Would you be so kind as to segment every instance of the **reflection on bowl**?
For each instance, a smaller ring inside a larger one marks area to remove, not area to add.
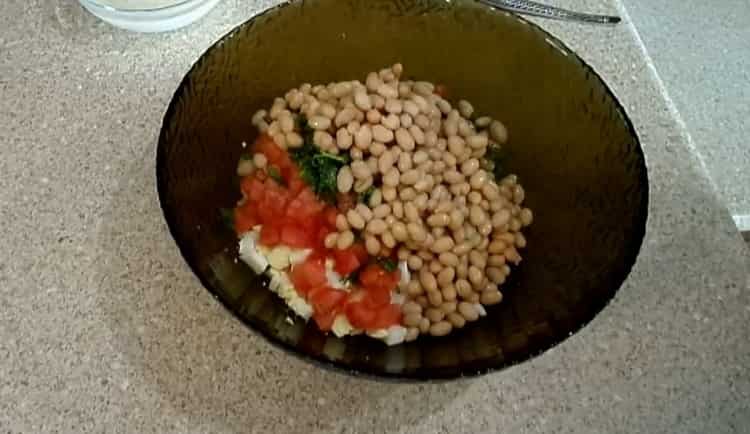
[[[121,28],[141,32],[161,32],[174,30],[188,25],[201,18],[209,12],[221,0],[79,0],[82,6],[94,15],[108,23]]]
[[[238,317],[276,343],[300,355],[353,372],[422,379],[446,378],[483,373],[525,360],[557,344],[591,320],[615,294],[635,261],[645,230],[648,190],[644,158],[634,131],[620,104],[593,70],[555,38],[520,18],[467,1],[318,0],[289,3],[266,12],[231,32],[198,61],[178,89],[166,115],[158,149],[157,172],[160,200],[169,226],[185,258],[206,287]],[[401,61],[412,76],[446,84],[451,92],[473,102],[478,111],[505,122],[512,136],[506,147],[508,169],[518,174],[526,189],[526,201],[535,214],[523,262],[503,286],[504,301],[485,318],[443,338],[421,338],[414,343],[388,348],[376,341],[360,337],[340,339],[320,333],[314,324],[287,323],[287,307],[264,288],[264,281],[236,260],[236,237],[223,226],[216,210],[234,206],[239,194],[232,178],[244,141],[250,143],[256,134],[249,121],[256,109],[269,106],[274,97],[303,82],[324,83],[363,76],[366,71]]]

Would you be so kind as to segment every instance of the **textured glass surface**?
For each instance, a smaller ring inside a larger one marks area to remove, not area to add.
[[[645,229],[648,187],[644,159],[636,136],[619,103],[594,72],[553,37],[514,16],[466,1],[348,0],[319,0],[293,3],[270,10],[239,27],[210,49],[195,65],[177,91],[165,118],[158,151],[158,188],[166,219],[181,251],[204,285],[244,322],[289,350],[355,372],[410,378],[442,378],[481,373],[524,360],[553,346],[590,321],[616,293],[634,263]],[[417,342],[391,348],[363,337],[340,339],[319,333],[314,325],[287,324],[285,305],[263,286],[264,281],[236,260],[236,238],[220,221],[218,209],[232,207],[240,195],[234,174],[243,141],[251,143],[255,135],[249,119],[256,109],[269,106],[273,98],[302,82],[323,82],[364,77],[366,72],[400,61],[409,76],[446,84],[451,95],[469,99],[479,112],[504,121],[510,133],[506,165],[519,176],[526,189],[526,204],[535,211],[535,222],[528,231],[524,260],[503,286],[505,300],[481,320],[444,338],[421,337]]]

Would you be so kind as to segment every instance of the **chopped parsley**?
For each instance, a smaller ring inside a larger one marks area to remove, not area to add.
[[[334,202],[337,190],[337,175],[340,168],[349,163],[350,159],[347,155],[340,156],[322,151],[313,144],[312,137],[312,131],[307,124],[307,120],[302,115],[298,119],[299,126],[303,133],[304,141],[303,147],[290,151],[292,158],[300,168],[300,174],[302,178],[312,189],[318,196],[327,201]]]
[[[269,166],[266,171],[271,179],[272,179],[280,185],[285,185],[285,181],[277,168],[273,166]]]
[[[375,186],[372,186],[363,192],[359,194],[359,199],[358,197],[359,202],[367,204],[368,203],[369,203],[371,197],[375,190]]]
[[[390,273],[391,272],[395,271],[398,265],[393,259],[388,258],[384,258],[380,257],[382,258],[378,258],[378,263],[385,271]]]
[[[496,180],[502,179],[506,174],[504,170],[504,162],[507,157],[507,152],[503,148],[498,145],[490,145],[487,149],[484,159],[494,164],[494,167],[491,172],[494,176]]]

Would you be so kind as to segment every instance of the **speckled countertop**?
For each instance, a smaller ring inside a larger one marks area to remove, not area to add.
[[[485,377],[438,384],[395,384],[359,379],[323,370],[281,352],[235,320],[205,291],[183,262],[161,216],[155,191],[154,156],[160,121],[173,90],[196,57],[222,34],[271,3],[267,1],[227,0],[201,22],[183,31],[157,36],[126,33],[97,22],[70,0],[1,0],[0,5],[0,248],[0,433],[94,432],[163,433],[367,433],[527,433],[546,432],[635,433],[750,433],[750,253],[690,151],[684,135],[668,107],[629,22],[609,28],[542,23],[592,63],[619,96],[636,125],[646,153],[652,191],[647,236],[634,271],[612,303],[587,327],[539,358]],[[570,0],[566,6],[600,11],[620,9],[619,4],[594,0]]]

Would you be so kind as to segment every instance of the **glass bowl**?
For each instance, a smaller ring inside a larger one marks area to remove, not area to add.
[[[646,167],[637,136],[621,105],[599,76],[561,42],[524,19],[465,0],[307,0],[283,4],[249,20],[209,49],[194,65],[177,90],[165,115],[157,152],[157,182],[160,201],[169,228],[187,262],[206,288],[244,323],[291,353],[350,372],[411,379],[451,378],[485,373],[534,357],[565,339],[593,319],[615,295],[635,262],[644,234],[647,215],[648,187]],[[283,302],[265,288],[266,281],[237,260],[237,238],[224,226],[218,210],[233,207],[240,195],[235,173],[243,142],[252,143],[257,133],[249,120],[257,109],[269,107],[274,97],[303,82],[320,83],[364,77],[367,72],[401,61],[408,76],[445,84],[452,95],[470,100],[478,111],[506,123],[510,136],[505,163],[526,187],[526,204],[534,210],[535,221],[528,231],[524,259],[503,286],[504,302],[489,309],[486,317],[443,338],[421,337],[412,343],[391,347],[365,337],[338,338],[321,333],[313,323],[287,322],[288,311]]]
[[[79,0],[82,6],[90,12],[104,21],[121,28],[141,32],[163,32],[177,29],[188,25],[206,15],[221,0]]]

